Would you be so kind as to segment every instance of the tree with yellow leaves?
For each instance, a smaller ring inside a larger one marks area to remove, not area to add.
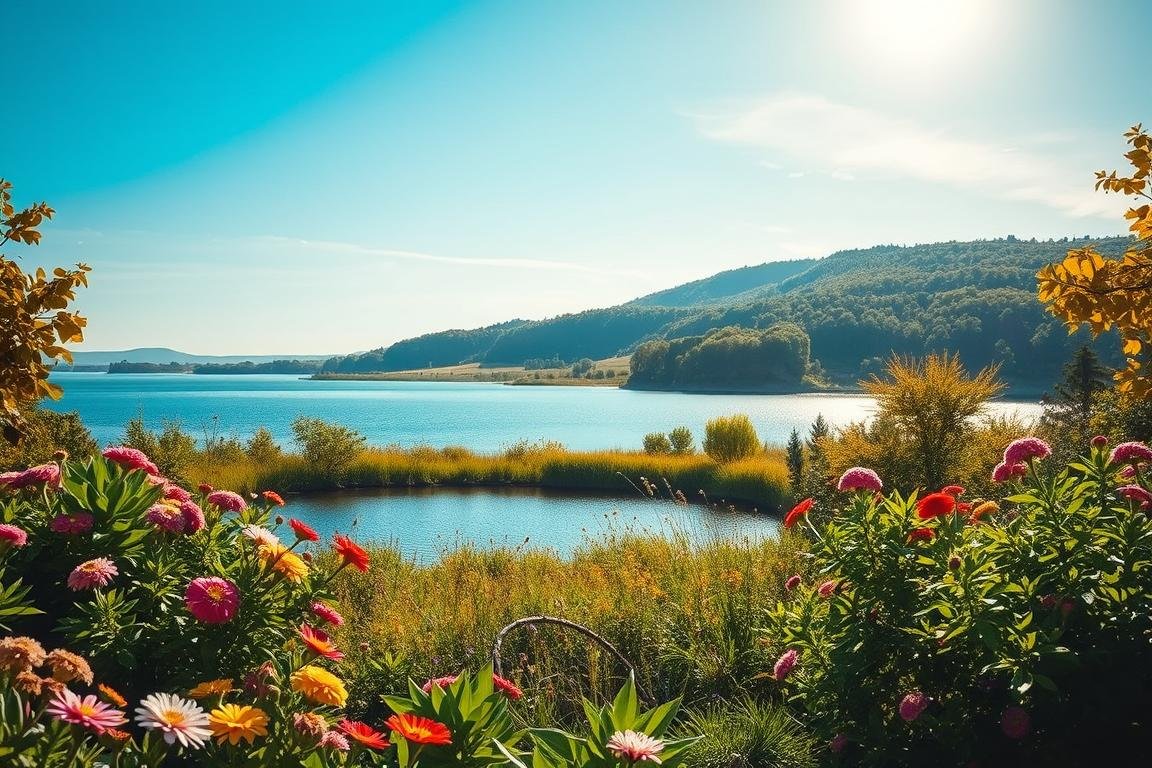
[[[61,345],[82,341],[86,319],[68,308],[78,286],[87,286],[88,265],[78,264],[74,270],[55,268],[50,279],[42,267],[27,275],[17,263],[0,255],[0,423],[5,439],[11,443],[19,442],[28,428],[20,409],[46,396],[57,400],[63,391],[48,381],[50,360],[72,361],[71,354]],[[0,247],[8,243],[39,244],[41,236],[38,227],[54,215],[53,209],[41,201],[18,212],[11,202],[11,184],[0,177]]]
[[[1125,216],[1134,235],[1134,242],[1119,259],[1105,258],[1092,247],[1070,250],[1062,263],[1048,265],[1038,272],[1038,295],[1052,313],[1066,322],[1071,330],[1087,323],[1095,336],[1115,327],[1121,338],[1128,365],[1114,375],[1121,393],[1143,398],[1152,397],[1152,361],[1148,356],[1152,343],[1152,206],[1145,203],[1128,209]],[[1149,177],[1152,172],[1152,137],[1139,123],[1124,134],[1131,149],[1124,156],[1134,169],[1131,176],[1119,176],[1117,172],[1097,171],[1095,189],[1150,201]]]

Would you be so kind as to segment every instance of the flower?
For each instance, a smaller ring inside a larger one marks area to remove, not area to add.
[[[168,532],[180,534],[184,533],[186,524],[185,519],[180,509],[175,505],[164,503],[153,504],[146,512],[145,520],[157,528]]]
[[[179,503],[179,509],[183,518],[184,524],[184,533],[189,534],[193,534],[205,528],[206,524],[205,516],[200,506],[190,500],[186,500]]]
[[[292,674],[290,679],[292,689],[300,693],[312,702],[340,707],[344,706],[348,694],[343,682],[333,674],[322,668],[312,665],[306,665]]]
[[[246,692],[251,693],[258,697],[262,697],[271,692],[271,687],[267,681],[276,679],[276,673],[273,664],[269,661],[265,661],[259,667],[245,674],[243,682],[243,687]]]
[[[954,496],[941,492],[926,495],[917,501],[917,516],[922,520],[929,520],[953,513],[956,508],[956,501]]]
[[[1016,477],[1022,477],[1027,474],[1028,469],[1026,464],[1022,463],[1011,463],[1002,462],[994,468],[991,477],[992,481],[996,483],[1005,483]]]
[[[333,730],[329,730],[323,734],[319,741],[320,746],[342,751],[349,751],[350,745],[346,737],[337,731]]]
[[[27,532],[17,526],[9,524],[0,524],[0,542],[6,542],[13,547],[17,548],[25,546],[28,539]]]
[[[293,727],[300,733],[318,738],[322,736],[327,729],[327,721],[320,715],[313,712],[303,712],[293,714]]]
[[[345,719],[338,724],[339,730],[356,741],[363,746],[374,749],[386,749],[390,745],[383,733],[379,732],[362,722]]]
[[[644,733],[630,730],[616,732],[610,737],[605,746],[617,759],[625,760],[633,764],[641,762],[652,762],[659,765],[661,761],[658,755],[664,748],[664,742],[654,738]]]
[[[312,528],[303,522],[296,519],[290,519],[289,524],[296,536],[297,540],[306,540],[312,542],[316,542],[320,540],[320,535]]]
[[[1040,605],[1044,608],[1050,610],[1055,608],[1058,600],[1054,594],[1046,594],[1040,598]]]
[[[247,508],[247,504],[243,497],[236,493],[229,491],[220,490],[208,493],[206,500],[207,503],[212,504],[224,510],[234,512],[239,512]]]
[[[84,562],[75,567],[67,578],[67,584],[72,590],[77,591],[106,586],[119,572],[112,560],[105,558],[96,558]]]
[[[1141,462],[1152,462],[1152,450],[1145,444],[1141,442],[1126,442],[1115,445],[1111,453],[1109,459],[1111,463],[1124,463],[1135,465]]]
[[[969,517],[970,522],[977,522],[985,516],[999,512],[999,505],[994,501],[985,501],[970,510]]]
[[[209,714],[209,728],[220,745],[226,741],[235,747],[242,739],[252,744],[257,736],[267,736],[268,715],[262,710],[254,706],[231,704],[222,704]]]
[[[900,702],[899,707],[899,713],[901,718],[907,722],[912,722],[916,720],[928,706],[930,699],[919,691],[912,691],[904,696]]]
[[[46,658],[46,654],[40,643],[29,637],[17,636],[0,639],[0,671],[17,673],[31,670],[42,665]]]
[[[104,700],[113,705],[122,708],[127,707],[128,703],[126,699],[117,691],[108,685],[102,683],[97,685],[97,689]]]
[[[940,493],[947,494],[954,497],[963,495],[965,492],[965,488],[958,485],[947,485],[940,489]]]
[[[228,622],[236,615],[240,602],[239,590],[233,582],[217,577],[199,577],[192,580],[186,590],[185,597],[186,607],[198,621],[209,624],[219,624]]]
[[[1118,494],[1134,502],[1137,502],[1142,510],[1149,509],[1152,505],[1152,493],[1138,485],[1126,485],[1121,487],[1117,490]]]
[[[31,696],[39,696],[42,690],[43,682],[41,678],[33,672],[29,671],[20,671],[13,677],[13,687],[21,692]]]
[[[75,724],[99,733],[125,723],[126,719],[123,712],[97,700],[96,696],[88,695],[82,698],[67,688],[63,688],[55,694],[45,711],[59,721]]]
[[[300,556],[280,544],[259,546],[258,553],[271,567],[293,583],[300,583],[309,573],[308,566]]]
[[[42,484],[57,487],[60,483],[60,467],[54,463],[48,463],[29,468],[21,472],[11,473],[5,473],[2,484],[13,490],[33,485]]]
[[[235,688],[234,680],[229,678],[224,678],[200,683],[188,691],[187,695],[191,698],[196,699],[206,698],[215,695],[223,695],[229,692]]]
[[[1001,730],[1007,737],[1018,740],[1026,737],[1031,729],[1031,721],[1029,713],[1021,707],[1013,705],[1008,707],[1003,711],[1001,719]]]
[[[162,732],[164,741],[170,745],[178,741],[184,747],[200,748],[212,733],[209,727],[209,716],[196,702],[166,693],[156,693],[143,698],[136,710],[136,722],[142,727]]]
[[[827,580],[819,585],[818,590],[817,589],[819,595],[826,598],[831,596],[836,591],[838,584],[838,582],[834,580]]]
[[[848,744],[848,737],[842,733],[838,733],[829,741],[829,748],[831,752],[836,753],[842,752]]]
[[[784,586],[787,591],[793,591],[801,582],[801,577],[799,574],[795,574],[786,579]]]
[[[350,565],[365,573],[369,567],[369,557],[367,553],[347,536],[335,535],[333,549],[342,560],[345,565]]]
[[[210,494],[215,490],[213,486],[207,483],[200,483],[197,487],[198,491],[202,494]]]
[[[797,665],[798,657],[798,651],[795,649],[789,649],[782,654],[773,667],[774,678],[779,682],[783,682],[792,672]]]
[[[922,541],[931,541],[934,537],[934,532],[928,528],[913,528],[908,535],[908,542],[911,543]]]
[[[1096,435],[1090,440],[1090,444],[1093,448],[1102,449],[1106,447],[1108,443],[1108,437],[1104,435]]]
[[[240,532],[244,536],[252,541],[258,546],[271,546],[279,544],[279,539],[273,532],[262,526],[251,524],[242,527]]]
[[[957,555],[952,555],[948,562],[948,566],[950,570],[957,570],[961,567],[962,563],[962,559]]]
[[[344,617],[335,609],[322,602],[313,602],[310,607],[311,611],[322,620],[337,627],[344,625]]]
[[[114,446],[106,449],[101,453],[103,457],[130,470],[140,470],[149,474],[158,475],[159,469],[143,452],[136,449],[124,446]]]
[[[523,696],[523,691],[517,686],[509,680],[493,673],[493,682],[495,689],[500,691],[513,701],[518,700]]]
[[[811,509],[815,503],[813,498],[807,498],[800,502],[789,511],[784,519],[783,524],[786,529],[792,528],[795,523],[806,515]]]
[[[853,467],[844,472],[837,484],[837,490],[842,491],[864,490],[876,492],[880,492],[883,486],[882,481],[875,471],[861,467]]]
[[[264,499],[276,505],[281,507],[285,506],[285,501],[277,492],[270,490],[264,490],[261,495]]]
[[[392,715],[384,724],[408,741],[419,744],[436,745],[449,745],[453,742],[450,730],[443,724],[425,717],[406,713]]]
[[[166,482],[163,487],[164,498],[178,503],[191,500],[191,493],[178,485],[170,482]]]
[[[345,655],[330,640],[329,636],[322,631],[313,628],[307,624],[302,624],[298,631],[301,638],[305,645],[315,654],[335,661],[342,660]]]
[[[131,738],[131,734],[129,732],[115,728],[109,728],[104,731],[102,735],[108,737],[113,743],[122,743],[127,741]]]
[[[62,649],[57,649],[47,654],[44,663],[48,665],[52,671],[52,678],[63,683],[79,680],[89,686],[93,680],[93,673],[91,667],[85,659],[78,655]]]
[[[1027,462],[1033,459],[1043,459],[1051,454],[1051,447],[1044,441],[1035,437],[1025,437],[1012,441],[1005,449],[1003,455],[1003,463],[1010,465]]]
[[[53,518],[50,524],[50,528],[53,532],[61,534],[79,534],[86,533],[92,530],[94,523],[94,516],[87,512],[77,512],[72,514],[62,513]]]
[[[458,676],[443,676],[430,679],[422,686],[422,691],[429,694],[434,686],[438,686],[442,689],[446,689],[451,685],[456,682]]]

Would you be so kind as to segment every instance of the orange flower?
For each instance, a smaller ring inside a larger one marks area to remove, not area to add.
[[[785,517],[783,524],[786,529],[792,528],[796,522],[810,511],[815,502],[813,498],[807,498],[797,504]]]
[[[188,696],[194,699],[199,699],[217,695],[223,695],[235,689],[235,684],[233,680],[225,678],[200,683],[192,689],[188,691]]]
[[[339,730],[364,746],[373,749],[385,749],[391,745],[382,733],[361,722],[344,719],[338,725]]]
[[[282,545],[277,543],[258,546],[258,553],[260,557],[270,564],[272,568],[281,574],[288,580],[294,583],[300,583],[307,576],[309,572],[307,563],[298,555]]]
[[[107,702],[121,708],[127,707],[128,703],[126,699],[116,690],[105,684],[101,683],[96,686],[102,698]]]
[[[279,494],[271,490],[262,491],[263,498],[276,505],[281,507],[285,506],[285,501]]]
[[[411,714],[396,714],[389,718],[385,724],[408,741],[419,744],[438,745],[449,745],[453,742],[450,730],[443,724],[427,718]]]
[[[290,519],[289,524],[298,540],[303,540],[315,542],[320,540],[320,535],[310,526],[303,522],[296,519]]]
[[[299,629],[299,635],[306,646],[315,654],[336,661],[342,660],[345,656],[343,652],[339,651],[336,646],[325,632],[313,628],[307,624],[303,624]]]
[[[350,565],[365,573],[369,566],[369,557],[367,553],[347,536],[337,535],[334,538],[334,551],[341,557],[345,564]]]

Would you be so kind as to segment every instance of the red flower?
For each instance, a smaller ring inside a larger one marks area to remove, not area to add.
[[[943,487],[940,491],[940,493],[946,494],[954,497],[963,495],[965,493],[965,489],[961,486],[957,485],[950,485]]]
[[[450,745],[452,741],[451,731],[443,724],[421,716],[406,713],[394,715],[387,720],[385,724],[408,741],[419,744],[440,745]]]
[[[339,651],[328,635],[324,632],[313,628],[307,624],[303,624],[299,629],[299,634],[302,640],[310,650],[320,656],[336,661],[343,660],[344,652]]]
[[[813,498],[807,498],[800,502],[785,516],[783,524],[786,529],[792,528],[798,520],[806,515],[811,509],[815,503]]]
[[[369,567],[369,557],[366,551],[353,542],[349,537],[337,534],[334,538],[334,543],[333,547],[336,554],[340,556],[344,563],[350,565],[365,573]]]
[[[338,724],[339,730],[364,746],[373,749],[385,749],[390,746],[384,735],[362,722],[345,719]]]
[[[504,693],[510,700],[519,700],[523,695],[522,690],[509,680],[497,675],[493,674],[493,683],[495,688]]]
[[[920,541],[931,541],[934,537],[934,532],[928,528],[915,528],[909,533],[908,538],[909,543],[919,542]]]
[[[320,540],[320,535],[311,527],[305,523],[296,519],[290,519],[289,524],[296,536],[297,540],[306,540],[312,542],[316,542]]]
[[[264,499],[280,507],[285,506],[285,501],[279,494],[271,490],[266,490],[261,493]]]
[[[945,493],[940,492],[926,495],[917,502],[917,516],[924,521],[953,513],[956,508],[956,501],[954,497]]]

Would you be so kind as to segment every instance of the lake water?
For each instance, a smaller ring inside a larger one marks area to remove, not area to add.
[[[462,445],[481,452],[497,451],[520,440],[554,440],[572,449],[640,448],[644,434],[687,425],[700,442],[706,421],[717,416],[744,413],[752,419],[763,441],[783,445],[793,427],[804,433],[819,413],[834,426],[870,417],[875,402],[867,396],[846,394],[753,395],[712,395],[633,391],[600,387],[512,386],[491,383],[359,381],[312,381],[293,375],[201,375],[54,373],[50,379],[64,388],[64,399],[44,405],[58,410],[77,411],[100,443],[119,443],[127,421],[140,415],[148,426],[158,429],[165,420],[176,421],[199,438],[208,433],[246,438],[263,425],[286,447],[292,442],[291,420],[302,415],[342,424],[363,433],[372,445]],[[990,405],[991,412],[1017,412],[1030,419],[1040,414],[1037,403],[1000,402]]]
[[[539,489],[443,489],[353,491],[289,497],[283,515],[304,519],[328,539],[334,533],[352,533],[356,539],[395,544],[401,552],[420,561],[433,561],[438,553],[463,543],[539,549],[550,548],[565,556],[585,542],[624,532],[683,534],[698,542],[716,538],[757,540],[777,534],[779,521],[766,515],[676,504],[637,497],[572,496]]]

